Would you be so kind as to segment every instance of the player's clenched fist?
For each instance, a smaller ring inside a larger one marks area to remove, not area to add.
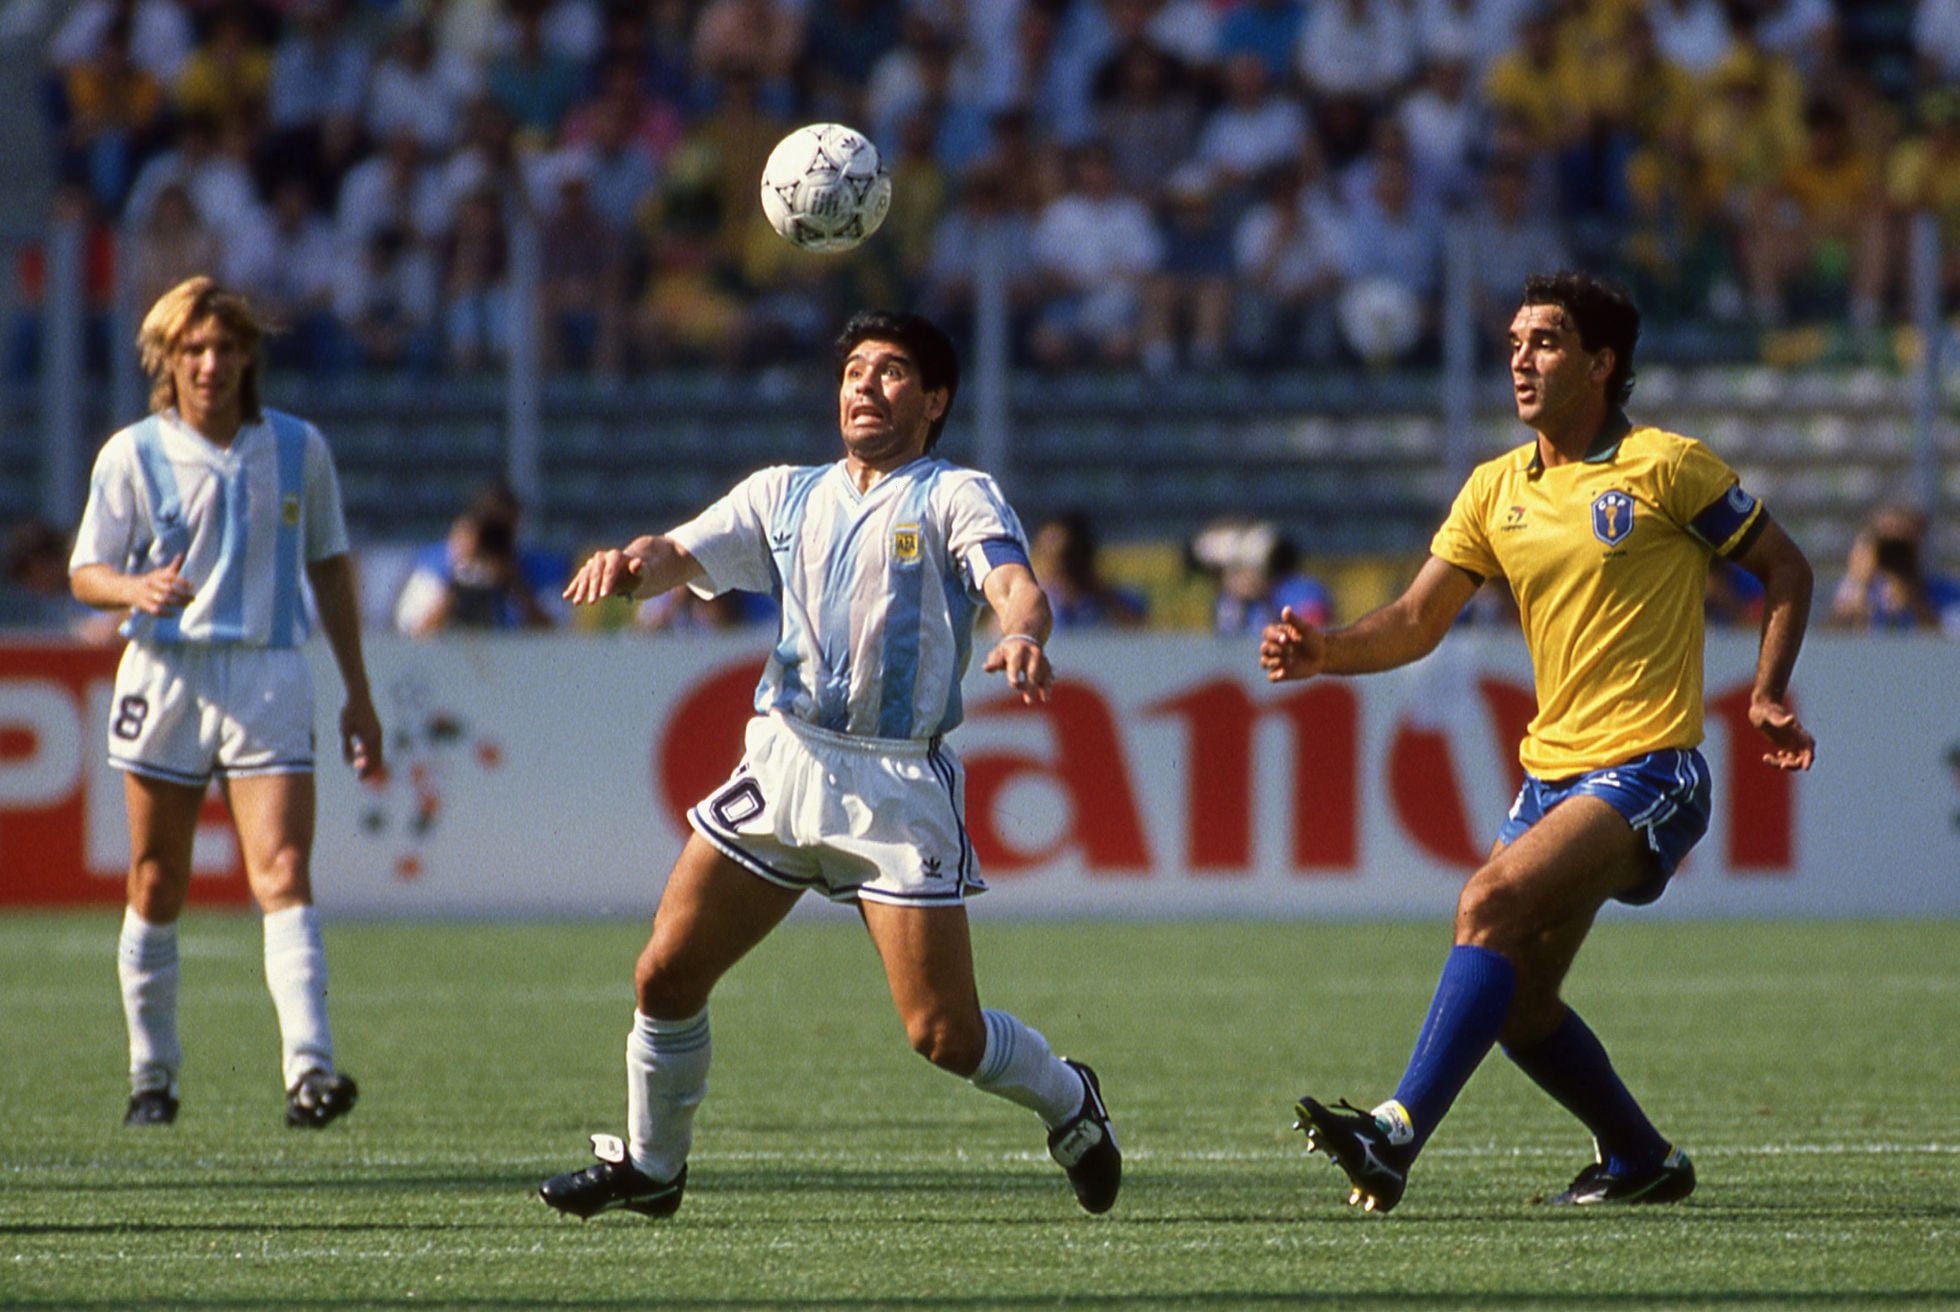
[[[1279,620],[1263,629],[1258,661],[1270,681],[1310,678],[1321,672],[1325,654],[1325,640],[1319,628],[1299,618],[1288,606],[1282,610]]]
[[[620,549],[607,549],[595,553],[578,570],[564,591],[563,596],[575,604],[593,604],[615,595],[631,595],[641,578],[645,565],[640,558]]]
[[[135,609],[147,614],[160,617],[188,604],[194,598],[194,590],[188,581],[182,578],[180,572],[184,557],[180,554],[163,567],[138,577],[136,581],[136,592],[131,604]]]

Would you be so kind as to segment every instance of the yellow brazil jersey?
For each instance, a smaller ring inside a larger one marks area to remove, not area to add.
[[[1703,737],[1703,609],[1706,578],[1712,554],[1737,555],[1754,537],[1764,519],[1759,502],[1741,488],[1736,474],[1698,441],[1646,426],[1632,427],[1616,413],[1583,461],[1545,468],[1533,442],[1475,468],[1431,544],[1432,554],[1482,578],[1505,577],[1516,595],[1534,670],[1538,709],[1519,752],[1524,769],[1542,779],[1558,779],[1606,767],[1655,750],[1696,747]]]

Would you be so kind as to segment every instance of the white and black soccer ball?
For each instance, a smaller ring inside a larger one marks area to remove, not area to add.
[[[772,150],[762,173],[760,192],[763,211],[774,229],[795,246],[821,254],[850,250],[876,231],[885,219],[892,199],[890,174],[875,145],[862,133],[841,124],[824,123],[802,127],[789,134]]]

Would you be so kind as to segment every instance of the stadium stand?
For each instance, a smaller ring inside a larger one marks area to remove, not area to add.
[[[1843,558],[1870,506],[1914,492],[1911,295],[1905,221],[1927,211],[1941,221],[1947,312],[1960,282],[1960,53],[1947,0],[1364,0],[1037,0],[963,7],[897,0],[124,0],[0,5],[0,86],[40,86],[41,134],[0,133],[0,157],[15,168],[3,423],[15,435],[40,422],[48,214],[80,214],[89,232],[90,373],[112,349],[106,285],[141,288],[200,258],[276,305],[295,330],[274,355],[276,397],[321,422],[335,442],[358,540],[379,546],[435,538],[471,487],[502,472],[510,409],[505,374],[542,360],[535,531],[564,550],[684,516],[748,467],[825,453],[807,418],[828,383],[806,363],[847,308],[869,301],[919,302],[971,334],[972,224],[1005,215],[1026,258],[1011,290],[1010,481],[1030,518],[1084,509],[1112,544],[1173,544],[1225,512],[1278,522],[1329,578],[1374,578],[1423,547],[1456,474],[1438,369],[1446,348],[1445,233],[1467,223],[1479,234],[1474,450],[1510,441],[1498,363],[1507,283],[1538,261],[1570,259],[1628,280],[1650,317],[1635,405],[1646,418],[1705,436],[1745,471],[1820,562]],[[887,230],[848,260],[815,260],[777,243],[754,213],[758,163],[784,127],[822,117],[878,126],[897,165],[897,207]],[[1087,157],[1114,163],[1108,205],[1131,229],[1121,256],[1141,292],[1103,308],[1049,267],[1041,244],[1093,266],[1072,177]],[[1929,558],[1960,573],[1960,451],[1948,385]],[[512,359],[523,232],[542,232],[542,343]],[[37,509],[41,454],[0,443],[0,512],[11,521]],[[77,379],[90,446],[113,425],[108,391]],[[1192,613],[1160,579],[1158,616]],[[972,458],[971,433],[955,428],[948,452]],[[1057,326],[1096,331],[1070,350]]]

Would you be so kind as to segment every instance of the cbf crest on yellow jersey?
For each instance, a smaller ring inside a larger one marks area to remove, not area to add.
[[[1517,599],[1534,670],[1538,709],[1519,752],[1526,771],[1545,780],[1567,777],[1663,749],[1696,747],[1703,737],[1703,605],[1707,572],[1713,554],[1736,555],[1748,547],[1764,521],[1760,503],[1741,488],[1736,473],[1698,441],[1648,426],[1634,427],[1616,413],[1583,461],[1544,467],[1534,441],[1474,469],[1431,545],[1432,554],[1481,578],[1505,578]]]

